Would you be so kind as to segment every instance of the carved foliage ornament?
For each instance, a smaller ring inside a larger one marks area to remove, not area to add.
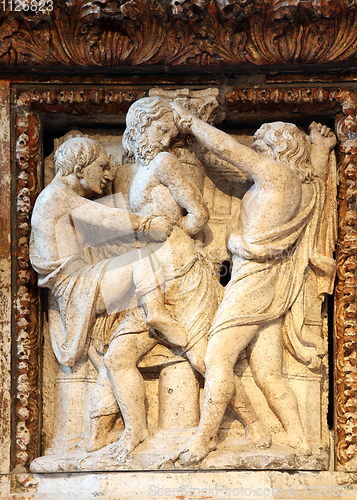
[[[193,66],[265,64],[337,63],[356,61],[357,37],[356,25],[357,17],[357,0],[114,0],[67,0],[1,0],[0,5],[0,65],[42,65],[113,66],[164,65],[173,66],[182,65]]]

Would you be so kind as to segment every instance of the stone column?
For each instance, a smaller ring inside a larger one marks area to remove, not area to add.
[[[166,429],[176,429],[194,427],[198,425],[199,421],[199,383],[190,364],[186,361],[173,364],[162,368],[159,381],[159,428]]]
[[[77,363],[74,368],[60,366],[55,383],[55,408],[53,436],[51,443],[50,448],[45,451],[46,454],[60,454],[75,451],[80,449],[84,449],[89,437],[90,426],[89,417],[92,390],[95,383],[97,374],[91,364],[89,360]]]

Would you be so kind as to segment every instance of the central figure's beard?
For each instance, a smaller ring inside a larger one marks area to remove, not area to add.
[[[141,164],[146,165],[148,165],[159,153],[164,151],[166,150],[162,145],[161,143],[157,142],[156,143],[143,145],[142,146],[139,151],[136,152],[136,161]]]

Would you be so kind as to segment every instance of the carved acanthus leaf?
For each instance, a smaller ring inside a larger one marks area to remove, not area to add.
[[[45,65],[109,66],[166,65],[206,66],[221,64],[237,65],[256,64],[332,63],[357,60],[357,32],[355,28],[357,19],[357,0],[129,0],[67,0],[55,1],[53,11],[37,12],[5,12],[0,18],[0,65]]]

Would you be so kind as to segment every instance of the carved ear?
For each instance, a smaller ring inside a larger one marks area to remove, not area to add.
[[[74,168],[74,172],[79,179],[83,178],[82,169],[82,167],[81,166],[77,164]]]

